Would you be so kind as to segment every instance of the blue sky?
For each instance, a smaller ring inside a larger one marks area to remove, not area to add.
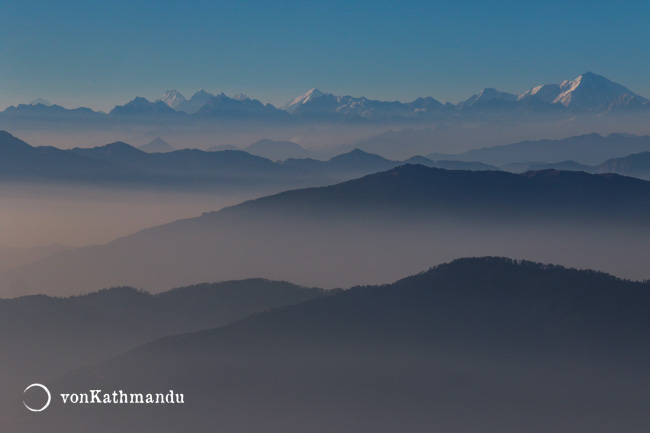
[[[137,95],[153,99],[172,87],[189,96],[199,88],[228,94],[245,93],[252,97],[279,105],[313,87],[329,92],[381,99],[407,101],[419,96],[432,96],[442,101],[457,102],[487,86],[518,93],[534,85],[571,79],[585,71],[597,72],[650,98],[650,41],[647,20],[650,15],[649,2],[561,1],[321,1],[216,1],[62,0],[56,1],[0,0],[0,108],[40,96],[68,107],[83,105],[106,110]]]

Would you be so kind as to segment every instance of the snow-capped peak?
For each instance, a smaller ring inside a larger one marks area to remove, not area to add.
[[[178,91],[173,89],[165,92],[160,100],[170,107],[175,109],[182,103],[187,99]]]
[[[519,100],[527,99],[531,97],[535,97],[544,102],[551,103],[554,101],[561,92],[560,86],[557,84],[546,84],[534,87],[525,92],[518,97]]]
[[[291,113],[300,105],[304,104],[309,101],[313,99],[319,97],[327,95],[316,88],[313,88],[304,94],[297,97],[286,104],[286,105],[281,108]]]
[[[600,107],[614,100],[623,96],[634,97],[641,101],[647,101],[645,98],[641,97],[620,84],[615,83],[604,77],[590,72],[588,72],[579,76],[573,80],[565,80],[559,86],[561,93],[557,96],[553,102],[561,104],[566,107],[591,109]]]
[[[458,106],[462,108],[471,106],[477,103],[484,103],[496,99],[508,101],[517,101],[517,95],[512,94],[505,92],[501,92],[494,88],[484,88],[479,94],[475,94],[466,100],[459,103]]]
[[[639,104],[645,103],[649,100],[636,94],[620,84],[615,83],[604,77],[591,72],[587,72],[571,80],[566,80],[558,84],[547,84],[534,87],[519,96],[519,100],[535,97],[545,102],[561,105],[568,108],[583,110],[600,110],[607,109],[612,105],[623,105],[633,102]]]

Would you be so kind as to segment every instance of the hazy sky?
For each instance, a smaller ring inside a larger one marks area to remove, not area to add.
[[[279,105],[313,87],[334,93],[404,101],[423,95],[456,102],[487,86],[518,93],[534,85],[568,79],[590,70],[627,86],[644,96],[650,96],[650,40],[647,19],[650,15],[650,3],[639,1],[501,1],[473,0],[443,1],[277,1],[65,0],[0,0],[0,108],[40,96],[68,107],[83,105],[106,110],[137,95],[155,99],[167,89],[176,88],[189,97],[198,88],[231,94],[240,93]]]

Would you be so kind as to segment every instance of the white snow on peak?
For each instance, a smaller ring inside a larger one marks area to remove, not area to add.
[[[316,88],[313,88],[304,94],[297,97],[286,104],[286,105],[281,108],[291,113],[300,105],[304,104],[313,99],[319,97],[327,95]]]
[[[186,101],[185,97],[178,91],[173,89],[164,93],[160,100],[170,107],[175,109],[182,103]]]
[[[559,86],[561,93],[557,96],[553,102],[564,105],[565,107],[586,108],[598,108],[624,96],[637,98],[641,103],[648,100],[641,97],[620,84],[615,83],[604,77],[588,72],[579,76],[573,80],[565,80]]]
[[[250,98],[246,95],[242,93],[241,93],[234,95],[232,99],[239,101],[249,100]]]
[[[620,84],[615,83],[604,77],[590,72],[586,72],[572,80],[566,80],[558,84],[547,84],[534,87],[519,96],[519,100],[535,97],[545,102],[562,105],[566,107],[590,110],[597,110],[602,109],[612,104],[619,105],[634,99],[640,103],[644,103],[648,100],[639,96]]]
[[[494,88],[484,88],[479,94],[475,94],[466,100],[459,103],[458,106],[462,108],[463,107],[468,107],[480,102],[483,103],[493,100],[498,99],[508,101],[517,101],[517,95],[512,94],[505,92],[501,92]]]
[[[544,102],[552,103],[557,97],[561,92],[560,86],[556,84],[547,84],[534,87],[520,95],[519,94],[518,100],[526,99],[534,96]]]

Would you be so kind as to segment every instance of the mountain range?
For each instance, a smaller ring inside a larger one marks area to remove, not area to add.
[[[650,152],[644,152],[623,157],[610,159],[600,164],[592,166],[582,164],[569,160],[557,163],[548,163],[536,162],[507,164],[502,168],[515,173],[535,170],[549,170],[547,169],[570,171],[581,171],[589,173],[614,173],[626,176],[634,177],[646,180],[650,180]]]
[[[541,114],[566,115],[570,116],[578,113],[638,112],[650,109],[650,101],[625,87],[597,74],[587,72],[572,80],[566,80],[558,84],[548,84],[536,86],[519,95],[499,91],[493,88],[487,88],[465,100],[456,104],[442,103],[431,97],[421,97],[409,102],[371,100],[365,97],[339,96],[313,89],[293,99],[280,109],[241,94],[229,97],[222,93],[215,95],[201,89],[188,99],[176,90],[169,90],[159,99],[153,102],[138,96],[131,101],[110,111],[108,117],[126,120],[136,118],[163,121],[173,115],[185,122],[214,119],[251,119],[267,121],[363,121],[380,122],[400,120],[412,121],[438,119],[470,118],[487,113],[513,113],[517,115]],[[11,120],[22,117],[73,116],[94,114],[97,121],[107,116],[88,109],[68,110],[56,105],[35,104],[9,107],[0,114],[0,119]]]
[[[175,186],[185,188],[209,187],[216,185],[231,188],[251,186],[256,188],[273,185],[276,190],[292,186],[320,184],[329,181],[320,174],[312,174],[294,167],[276,164],[269,160],[241,151],[230,150],[215,152],[188,149],[160,152],[167,149],[158,139],[147,146],[155,145],[159,152],[149,153],[122,142],[118,142],[92,148],[75,148],[67,150],[46,146],[34,147],[4,131],[0,131],[0,179],[7,181],[55,180],[80,184],[89,183],[106,183],[117,186],[139,185],[153,187]]]
[[[46,179],[77,183],[84,182],[107,182],[115,186],[125,185],[174,186],[180,188],[200,188],[218,185],[238,188],[275,185],[269,192],[285,188],[324,185],[386,170],[408,163],[451,170],[504,170],[517,173],[548,169],[597,173],[613,173],[645,179],[650,178],[650,162],[647,157],[650,147],[650,137],[621,134],[612,134],[605,137],[598,134],[591,134],[558,140],[529,141],[474,150],[456,155],[434,153],[427,157],[417,156],[401,161],[389,159],[356,148],[326,160],[314,159],[315,154],[295,143],[287,141],[260,140],[240,150],[225,150],[205,151],[190,149],[177,150],[159,137],[139,148],[120,142],[93,148],[78,148],[63,150],[53,147],[33,147],[4,131],[0,131],[0,179],[5,181]],[[234,145],[226,148],[238,149]]]
[[[66,431],[165,433],[178,431],[289,432],[371,431],[380,433],[397,431],[428,432],[431,428],[462,433],[484,431],[545,433],[551,431],[607,433],[616,429],[641,433],[650,427],[644,404],[649,399],[650,378],[647,374],[650,290],[648,283],[631,282],[598,272],[492,257],[457,260],[390,284],[358,287],[340,293],[254,315],[226,326],[163,338],[102,363],[75,370],[46,384],[55,394],[87,391],[166,392],[170,389],[185,395],[184,405],[64,405],[57,397],[48,411],[28,417],[19,401],[4,410],[3,426],[15,433],[36,433],[54,425]]]
[[[373,173],[402,165],[404,161],[393,161],[357,149],[323,161],[305,158],[314,154],[293,142],[284,141],[260,140],[240,150],[203,151],[195,149],[176,150],[159,137],[138,148],[122,142],[117,142],[93,148],[76,148],[64,150],[53,147],[34,147],[4,131],[0,131],[0,180],[54,180],[78,183],[108,183],[114,186],[139,185],[153,187],[164,187],[173,186],[187,189],[219,186],[223,188],[256,188],[261,191],[271,186],[277,191],[282,188],[322,185]],[[429,166],[473,170],[498,170],[496,167],[468,162],[433,161],[423,157],[409,161]]]

